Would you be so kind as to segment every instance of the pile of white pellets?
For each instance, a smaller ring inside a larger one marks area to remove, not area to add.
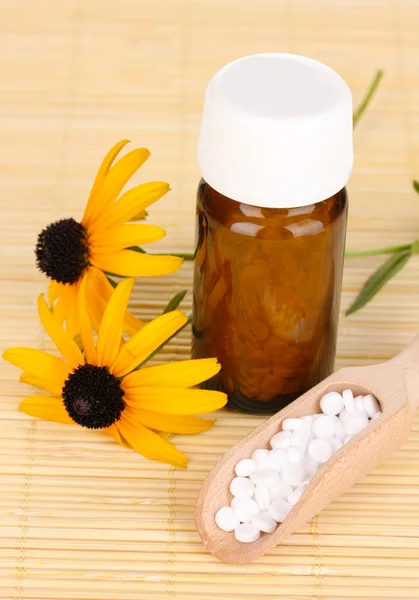
[[[248,543],[258,540],[262,532],[271,534],[276,528],[278,523],[282,523],[299,499],[320,467],[339,449],[367,426],[370,420],[381,414],[378,400],[371,394],[355,397],[350,389],[340,392],[330,392],[323,396],[320,402],[322,413],[298,418],[287,418],[282,423],[282,430],[275,434],[270,441],[271,450],[261,448],[254,451],[250,458],[241,459],[235,466],[236,477],[231,481],[230,490],[233,497],[231,505],[220,508],[216,514],[215,519],[219,528],[226,532],[234,532],[235,537],[239,542]]]

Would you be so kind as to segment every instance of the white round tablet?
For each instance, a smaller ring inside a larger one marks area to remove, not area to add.
[[[315,438],[317,439],[312,440],[309,446],[308,450],[308,454],[311,459],[316,462],[322,464],[326,462],[331,457],[333,453],[333,449],[329,441],[325,439]]]
[[[235,467],[236,476],[247,477],[255,472],[257,468],[256,462],[254,460],[246,458],[248,459],[243,459],[238,462]]]
[[[289,446],[291,442],[291,438],[292,434],[291,431],[280,431],[271,438],[270,443],[270,444],[273,449],[278,448],[285,448]]]
[[[357,411],[351,414],[354,415],[350,417],[344,425],[346,433],[349,435],[354,435],[358,433],[368,425],[368,417],[366,413],[360,413]]]
[[[284,482],[294,487],[298,486],[304,479],[305,475],[305,471],[303,466],[299,463],[289,463],[284,465],[281,469],[281,476]]]
[[[279,523],[283,522],[288,515],[292,508],[291,504],[285,500],[280,499],[272,503],[270,507],[268,512],[272,519]]]
[[[256,486],[254,498],[258,506],[260,511],[263,511],[268,509],[271,502],[269,488]]]
[[[338,414],[343,409],[344,403],[343,399],[340,393],[336,392],[329,392],[323,396],[320,402],[320,406],[322,411],[325,415],[333,416]]]
[[[268,466],[268,462],[269,452],[267,449],[257,449],[251,454],[251,459],[256,463],[257,467],[258,468],[262,468],[266,466]]]
[[[277,525],[276,521],[271,518],[268,511],[264,511],[252,519],[251,523],[257,527],[261,531],[267,533],[271,533],[276,530]]]
[[[238,526],[235,530],[235,537],[237,541],[244,543],[250,543],[258,540],[260,536],[260,531],[254,524],[250,523],[243,523]]]
[[[254,495],[255,488],[254,484],[248,478],[242,477],[235,477],[232,481],[230,485],[230,491],[233,496],[240,498],[250,498]]]
[[[279,471],[282,465],[288,461],[288,454],[286,448],[279,448],[270,451],[269,456],[269,466],[277,471]]]
[[[234,513],[241,522],[246,523],[250,522],[253,517],[257,515],[260,511],[258,506],[255,500],[248,498],[240,499],[234,509]]]
[[[374,416],[380,412],[380,406],[378,400],[371,394],[369,394],[363,397],[363,403],[364,409],[367,414],[369,418],[374,418]]]
[[[278,473],[275,469],[268,467],[264,467],[266,468],[258,469],[251,477],[252,482],[257,486],[265,487],[269,488],[279,483],[279,477]]]
[[[313,425],[313,433],[315,437],[324,439],[331,438],[335,435],[336,431],[335,419],[333,416],[323,415],[316,419]]]
[[[226,532],[230,532],[235,530],[240,523],[238,518],[232,508],[225,506],[218,510],[216,514],[215,519],[216,523],[220,529]]]

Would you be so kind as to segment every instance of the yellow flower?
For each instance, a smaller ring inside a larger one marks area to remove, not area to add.
[[[89,265],[97,268],[90,280],[88,293],[89,301],[88,311],[94,326],[102,317],[104,304],[109,300],[113,288],[103,272],[124,276],[142,277],[158,276],[178,271],[183,261],[180,257],[151,255],[135,251],[129,248],[154,242],[164,237],[165,231],[157,226],[144,223],[125,223],[131,220],[136,220],[145,214],[145,209],[169,191],[169,184],[162,182],[152,182],[135,186],[117,199],[124,186],[151,154],[145,148],[135,149],[125,155],[114,164],[115,159],[128,140],[122,140],[113,147],[104,159],[96,176],[81,223],[72,218],[62,219],[49,225],[39,234],[36,249],[37,264],[40,270],[50,278],[49,301],[55,317],[60,324],[64,323],[71,337],[80,332],[77,299],[82,279]],[[124,330],[131,335],[141,327],[142,323],[127,312]],[[102,294],[98,299],[96,293]]]
[[[86,305],[86,289],[90,273],[86,273],[81,284],[78,305],[82,351],[65,329],[58,324],[48,307],[42,294],[38,297],[38,310],[42,324],[62,355],[62,359],[39,350],[27,348],[10,348],[4,354],[5,359],[23,370],[20,380],[52,394],[27,397],[20,404],[20,410],[31,416],[61,423],[75,424],[109,433],[119,444],[133,449],[148,458],[164,461],[179,467],[186,467],[186,457],[158,432],[192,434],[208,430],[215,421],[198,417],[194,415],[213,411],[225,406],[226,394],[211,390],[188,389],[215,375],[221,368],[215,359],[190,360],[137,369],[157,349],[181,328],[188,321],[186,316],[180,309],[164,314],[144,326],[125,342],[122,336],[124,315],[134,281],[133,277],[125,279],[115,288],[105,309],[95,341]]]

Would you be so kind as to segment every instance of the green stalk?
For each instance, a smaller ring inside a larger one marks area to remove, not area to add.
[[[375,75],[364,97],[358,107],[355,111],[353,115],[353,127],[355,127],[363,114],[367,108],[384,74],[383,70],[378,70]]]
[[[193,261],[195,258],[195,253],[177,253],[169,251],[168,252],[162,253],[150,253],[150,255],[161,256],[168,256],[168,255],[177,257],[182,258],[187,261]]]
[[[398,252],[405,251],[411,249],[412,244],[406,244],[402,245],[378,248],[363,250],[346,251],[345,256],[347,258],[351,258],[367,256],[372,256],[386,254],[392,254]]]

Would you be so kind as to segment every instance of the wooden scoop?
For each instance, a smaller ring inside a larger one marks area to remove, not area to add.
[[[311,519],[331,502],[379,464],[406,440],[410,432],[412,415],[419,402],[419,335],[398,356],[382,364],[364,367],[344,368],[323,381],[265,422],[225,454],[215,466],[204,483],[198,498],[195,515],[197,528],[203,542],[210,552],[222,561],[237,564],[248,563],[263,555],[272,547],[278,544]],[[370,422],[368,426],[340,449],[319,469],[300,499],[284,521],[272,534],[262,533],[258,541],[244,544],[235,540],[234,533],[226,533],[219,529],[215,522],[215,514],[221,507],[230,505],[231,499],[229,485],[235,475],[234,468],[239,459],[250,457],[256,448],[268,448],[270,438],[281,429],[282,420],[289,417],[300,417],[320,412],[320,400],[325,393],[333,391],[341,392],[349,388],[356,394],[373,394],[380,402],[382,414]]]

